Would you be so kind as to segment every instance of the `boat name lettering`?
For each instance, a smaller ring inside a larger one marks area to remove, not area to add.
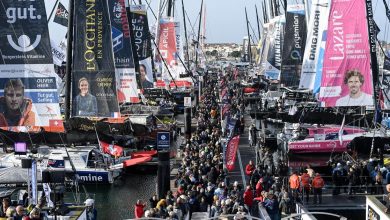
[[[169,31],[169,27],[164,27],[162,30],[161,38],[162,44],[164,48],[168,49],[168,41]]]
[[[298,14],[294,14],[294,21],[293,25],[294,31],[294,38],[295,48],[301,48],[301,42],[299,22],[299,16]]]
[[[314,25],[312,38],[311,45],[310,53],[309,58],[309,59],[314,61],[317,48],[318,36],[318,29],[319,25],[320,11],[318,10],[315,11],[314,20]]]
[[[118,19],[120,16],[122,26],[122,30],[125,38],[130,38],[130,29],[129,24],[127,18],[126,10],[125,5],[125,1],[123,0],[119,0],[117,4],[118,10],[120,13],[119,12],[116,16]]]
[[[343,20],[343,14],[336,10],[331,14],[331,18],[333,22],[333,30],[330,32],[333,33],[333,51],[332,56],[328,59],[333,60],[343,60],[345,56],[344,41],[343,23],[342,18]]]
[[[281,41],[280,43],[281,35],[281,23],[279,20],[276,24],[276,28],[275,45],[275,66],[280,68],[281,66]]]
[[[94,181],[101,182],[103,181],[103,177],[102,176],[92,175],[91,174],[85,175],[81,175],[79,174],[80,179],[83,181],[89,181],[87,182]]]
[[[95,59],[96,55],[94,50],[96,45],[95,41],[96,37],[95,30],[96,32],[96,19],[95,21],[96,13],[94,8],[95,6],[95,0],[87,0],[86,3],[87,8],[86,13],[85,42],[86,50],[84,53],[84,58],[87,63],[86,62],[86,67],[88,71],[92,71],[96,70],[96,66]]]
[[[143,36],[143,32],[144,28],[142,24],[136,25],[138,24],[137,19],[132,19],[132,27],[134,31],[134,39],[136,47],[137,55],[140,57],[142,57],[141,54],[140,46],[142,45],[143,39],[142,41]]]
[[[16,7],[10,7],[6,9],[6,15],[8,19],[7,22],[8,23],[12,24],[16,22],[18,20],[16,19],[25,20],[40,20],[42,16],[36,14],[36,9],[33,5],[29,5],[29,7],[28,8]],[[31,2],[35,2],[35,0],[28,0]],[[22,0],[18,0],[20,1]]]
[[[102,78],[98,78],[96,79],[98,87],[106,87],[110,88],[112,84],[112,80],[113,81],[111,77],[106,77]]]

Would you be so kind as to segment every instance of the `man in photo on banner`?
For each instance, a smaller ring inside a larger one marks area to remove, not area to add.
[[[76,116],[97,116],[98,110],[96,97],[90,94],[89,89],[89,83],[87,79],[88,78],[83,77],[81,79],[80,77],[78,84],[80,92],[76,97],[74,101],[74,106],[73,104],[74,111]]]
[[[140,79],[142,87],[143,88],[153,88],[153,83],[148,81],[146,78],[147,72],[146,73],[146,68],[144,64],[140,64],[139,69],[140,75]]]
[[[362,106],[373,105],[373,96],[365,93],[361,90],[364,83],[364,78],[361,72],[357,70],[350,70],[345,74],[344,83],[347,85],[349,89],[349,93],[345,96],[340,98],[336,101],[336,106]]]
[[[19,79],[10,79],[5,83],[4,90],[4,96],[0,98],[0,127],[17,126],[35,126],[35,114],[32,110],[32,100],[24,97],[24,86],[23,82]]]

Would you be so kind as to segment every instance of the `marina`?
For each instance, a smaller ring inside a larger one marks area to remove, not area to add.
[[[168,219],[172,220],[221,219],[233,220],[256,219],[276,220],[299,219],[381,220],[390,219],[390,46],[388,39],[390,12],[387,0],[313,0],[309,1],[275,0],[202,0],[198,1],[180,0],[32,0],[28,1],[0,0],[0,219],[25,220],[67,219],[82,220],[121,219]]]

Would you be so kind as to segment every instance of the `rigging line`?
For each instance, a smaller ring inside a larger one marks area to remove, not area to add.
[[[250,22],[249,20],[248,23],[250,28],[251,28],[253,36],[254,34],[255,39],[259,39],[258,38],[253,27]],[[255,43],[254,39],[252,38],[253,43],[256,44],[258,44],[258,41],[256,40],[257,43]]]
[[[196,36],[196,31],[195,33],[194,25],[192,23],[186,10],[185,9],[185,13],[187,18],[192,30],[192,33],[190,33],[194,36]],[[197,23],[198,17],[199,19],[199,14],[198,14],[194,23]]]
[[[144,1],[146,2],[148,6],[148,10],[149,8],[152,13],[156,21],[157,21],[157,17],[154,11],[151,7],[150,4],[151,0],[150,1],[146,0]]]

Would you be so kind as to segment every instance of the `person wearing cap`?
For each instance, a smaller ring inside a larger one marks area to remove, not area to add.
[[[86,212],[87,218],[85,219],[90,220],[97,220],[97,211],[94,207],[94,200],[92,199],[87,199],[84,203],[86,207]]]
[[[321,177],[319,173],[316,173],[316,175],[312,181],[313,192],[314,196],[314,204],[317,204],[317,198],[319,202],[320,205],[322,202],[322,188],[325,186],[323,178]]]
[[[335,195],[341,194],[340,193],[340,188],[342,187],[343,181],[343,176],[344,176],[343,172],[343,168],[341,164],[342,163],[337,163],[336,167],[333,169],[332,174],[332,181],[334,185],[334,188],[332,194]]]

